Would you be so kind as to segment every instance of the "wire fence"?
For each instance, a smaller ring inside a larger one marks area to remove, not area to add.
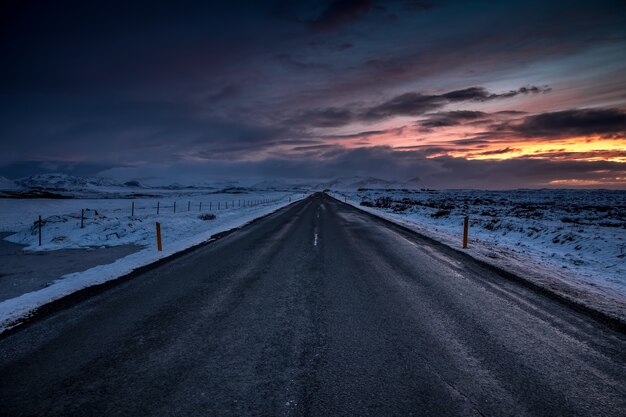
[[[79,208],[75,205],[76,200],[72,201],[71,213],[53,215],[44,218],[40,215],[33,223],[30,233],[39,235],[38,240],[39,247],[42,243],[42,228],[49,222],[67,221],[67,218],[74,218],[80,222],[78,227],[85,228],[90,222],[107,217],[121,218],[126,217],[130,220],[140,220],[152,217],[172,216],[185,214],[197,216],[202,219],[213,218],[221,212],[231,212],[248,209],[255,207],[273,205],[280,202],[285,202],[289,203],[298,199],[298,195],[290,194],[274,195],[270,196],[250,198],[210,199],[203,198],[154,200],[144,199],[115,201],[118,205],[107,200],[103,208]],[[87,206],[90,200],[84,200]]]

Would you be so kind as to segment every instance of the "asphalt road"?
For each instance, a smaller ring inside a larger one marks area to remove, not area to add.
[[[0,340],[0,414],[14,416],[79,415],[136,416],[319,415],[384,416],[388,415],[567,416],[626,416],[626,336],[459,253],[322,195],[317,194],[210,244],[63,310],[53,313]]]

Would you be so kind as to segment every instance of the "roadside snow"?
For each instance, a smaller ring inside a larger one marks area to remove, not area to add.
[[[464,216],[469,215],[469,247],[465,252],[476,258],[514,273],[577,302],[594,307],[626,321],[626,192],[601,190],[525,190],[503,191],[453,190],[363,190],[331,193],[337,198],[354,206],[405,226],[454,248],[461,249]]]
[[[5,239],[28,246],[24,249],[34,251],[134,244],[144,246],[142,250],[111,263],[60,277],[49,286],[0,303],[0,333],[12,327],[43,305],[85,288],[103,283],[127,274],[136,269],[208,240],[215,234],[239,227],[257,218],[261,217],[304,197],[301,193],[256,192],[238,196],[215,194],[165,200],[159,199],[159,215],[156,214],[157,199],[135,201],[135,216],[130,216],[132,202],[128,200],[20,200],[4,199],[0,201],[1,230],[18,231]],[[43,218],[42,246],[38,246],[37,228],[32,221],[38,213],[44,212],[47,205],[54,214]],[[156,251],[156,222],[160,222],[163,244],[163,252]],[[216,214],[216,220],[201,220],[198,215],[209,212]],[[84,228],[80,228],[81,208],[90,207],[85,216]],[[177,214],[173,209],[173,201],[177,201]],[[242,207],[239,206],[238,200],[242,200]],[[229,209],[224,209],[227,200]],[[203,204],[200,212],[200,200]]]

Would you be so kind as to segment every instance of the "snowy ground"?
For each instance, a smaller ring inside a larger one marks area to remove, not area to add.
[[[24,245],[26,251],[48,251],[62,249],[128,245],[141,245],[144,249],[108,264],[60,277],[49,286],[0,303],[0,333],[42,305],[86,287],[99,284],[131,272],[135,269],[210,239],[211,235],[237,227],[304,197],[302,193],[251,191],[243,193],[199,193],[194,191],[187,194],[180,192],[162,195],[158,198],[132,199],[0,199],[0,231],[14,231],[5,240]],[[163,252],[156,251],[156,222],[160,222],[163,244]],[[42,245],[39,246],[38,228],[34,223],[42,214]],[[201,220],[200,214],[214,213],[217,217],[212,220]],[[84,227],[81,229],[81,212],[85,209]],[[132,215],[133,201],[135,207]]]
[[[295,197],[302,194],[279,192],[248,192],[240,194],[213,193],[209,194],[187,194],[177,193],[156,198],[132,199],[0,199],[0,232],[18,232],[6,238],[10,242],[27,245],[26,251],[48,250],[132,244],[145,246],[154,245],[155,223],[160,221],[164,243],[191,236],[202,230],[211,229],[221,224],[258,211],[278,203],[288,202],[290,197]],[[42,246],[38,245],[38,228],[35,224],[40,214],[42,218]],[[204,213],[213,213],[218,217],[212,221],[200,220],[199,215]],[[84,210],[83,228],[80,227],[82,210]]]
[[[423,234],[456,248],[461,248],[464,215],[468,215],[470,220],[468,254],[518,274],[568,297],[626,319],[626,191],[584,190],[527,190],[503,191],[449,190],[445,191],[415,190],[370,190],[335,192],[331,194],[356,206],[410,227]]]

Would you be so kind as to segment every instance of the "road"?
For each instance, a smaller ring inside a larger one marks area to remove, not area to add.
[[[87,299],[34,321],[23,329],[0,339],[0,414],[10,416],[90,416],[206,416],[251,415],[382,416],[392,415],[473,416],[626,416],[626,336],[544,294],[539,293],[455,251],[318,193],[225,237]]]

